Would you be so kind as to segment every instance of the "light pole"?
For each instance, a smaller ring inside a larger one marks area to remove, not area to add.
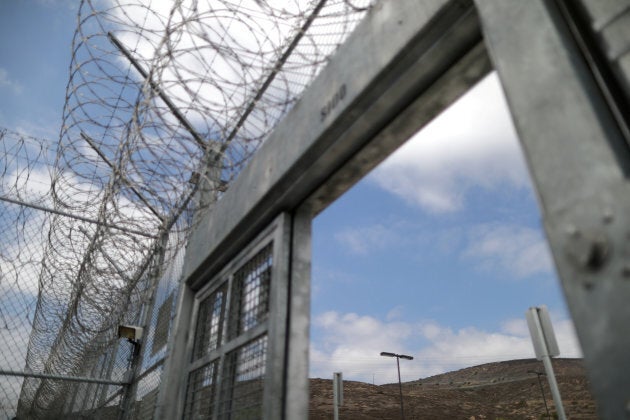
[[[413,357],[408,355],[397,354],[389,352],[381,352],[380,355],[386,357],[395,357],[397,361],[398,378],[399,386],[400,397],[401,415],[401,419],[405,420],[404,419],[403,397],[402,392],[402,388],[400,370],[400,366],[399,361],[400,359],[413,360]]]
[[[532,370],[528,370],[527,373],[536,374],[538,379],[539,384],[545,407],[547,416],[549,418],[551,418],[549,410],[547,405],[543,387],[541,379],[541,375],[543,375],[546,373]]]

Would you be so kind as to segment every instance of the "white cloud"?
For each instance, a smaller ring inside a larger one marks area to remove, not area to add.
[[[553,267],[550,251],[545,239],[540,231],[529,227],[509,224],[495,223],[475,226],[468,231],[467,245],[462,254],[463,259],[474,259],[479,268],[487,271],[508,273],[510,277],[524,278],[538,274],[550,273]]]
[[[9,242],[0,246],[0,286],[0,299],[10,301],[14,307],[22,306],[23,310],[34,302],[27,302],[10,297],[16,294],[23,294],[28,297],[35,299],[39,291],[39,277],[41,270],[41,262],[44,252],[45,236],[49,227],[49,219],[40,214],[30,217],[27,224],[33,228],[25,233],[23,238],[11,238],[14,242]]]
[[[437,231],[422,224],[404,223],[393,223],[389,225],[377,224],[344,228],[334,234],[335,241],[348,253],[361,256],[374,255],[383,250],[390,249],[409,249],[415,246],[419,251],[428,247],[444,257],[451,257],[478,270],[494,273],[512,279],[522,279],[537,275],[553,273],[553,264],[551,254],[545,237],[541,229],[520,224],[495,222],[479,224],[462,227],[444,228]]]
[[[21,166],[16,168],[9,174],[0,180],[0,190],[5,194],[10,195],[14,195],[18,197],[26,198],[31,202],[43,202],[48,205],[52,204],[50,195],[52,178],[50,172],[50,168],[40,167],[30,168],[26,166],[29,163],[23,164],[20,161]]]
[[[35,137],[43,139],[56,139],[53,141],[48,140],[48,153],[54,154],[56,140],[59,135],[59,127],[60,125],[58,115],[54,114],[42,113],[44,114],[30,115],[29,114],[28,119],[20,118],[11,123],[3,124],[8,126],[12,126],[13,131],[27,137]]]
[[[386,248],[390,244],[396,241],[397,235],[394,229],[380,224],[366,226],[353,228],[347,228],[339,232],[334,235],[335,240],[352,253],[358,255],[365,255],[372,251]]]
[[[387,313],[386,318],[387,321],[393,321],[399,319],[401,319],[404,315],[404,306],[400,305],[397,306],[393,308]]]
[[[520,336],[524,336],[530,334],[526,322],[522,319],[510,319],[501,323],[501,331],[508,334]]]
[[[466,367],[490,362],[535,357],[525,319],[505,320],[501,329],[497,331],[487,331],[471,326],[454,330],[433,321],[410,323],[395,321],[382,321],[377,318],[350,313],[327,312],[315,317],[313,327],[322,338],[311,343],[311,377],[330,377],[332,372],[341,371],[347,379],[381,383],[393,382],[397,380],[395,365],[392,360],[379,356],[381,350],[412,355],[414,361],[401,361],[401,375],[404,382]],[[566,319],[554,319],[554,326],[562,357],[582,357],[571,321]]]
[[[41,264],[45,257],[55,261],[48,264],[49,271],[52,265],[58,268],[67,263],[67,271],[77,267],[81,259],[77,252],[86,246],[96,225],[75,221],[70,228],[65,218],[50,232],[51,214],[43,211],[27,210],[23,213],[15,211],[6,213],[4,226],[15,225],[15,229],[5,230],[5,240],[0,246],[0,300],[14,293],[21,293],[34,298],[38,294],[42,277]],[[6,196],[29,203],[34,203],[48,207],[53,207],[51,192],[52,176],[49,169],[42,166],[32,168],[18,160],[13,171],[0,181],[0,191]],[[117,235],[114,230],[109,237],[101,242],[102,251],[131,277],[135,272],[138,261],[143,261],[153,239]],[[97,220],[101,201],[92,198],[102,196],[103,190],[81,181],[71,173],[65,172],[58,174],[57,185],[63,192],[74,194],[65,201],[70,202],[83,211],[73,210],[77,215]],[[109,222],[115,225],[151,232],[157,232],[159,220],[140,203],[121,196],[116,203],[117,213]],[[60,276],[53,276],[48,279],[53,282],[57,290],[69,290],[72,285],[65,283]],[[108,287],[121,286],[124,282],[122,277],[110,275]],[[110,263],[101,254],[93,260],[97,266],[108,267]],[[13,209],[18,209],[14,204],[5,204]],[[60,238],[68,239],[59,243]]]
[[[331,377],[333,372],[344,371],[344,378],[370,382],[374,373],[379,383],[393,381],[396,374],[392,369],[392,361],[379,356],[381,351],[393,351],[403,353],[412,351],[410,347],[405,347],[405,341],[409,339],[413,332],[413,326],[407,323],[394,321],[384,322],[370,316],[362,316],[352,313],[343,314],[332,311],[317,316],[313,321],[313,327],[323,333],[322,341],[311,342],[311,377]]]
[[[516,188],[529,188],[529,178],[517,138],[497,76],[493,73],[485,78],[469,92],[412,138],[375,170],[370,179],[382,188],[427,211],[434,213],[454,212],[463,209],[468,192],[475,187],[492,190],[505,185]]]
[[[15,297],[14,293],[18,295],[22,293],[35,299],[39,290],[39,278],[44,250],[50,225],[50,215],[42,211],[33,210],[23,207],[20,212],[15,204],[2,203],[5,208],[5,212],[1,227],[4,231],[4,240],[0,247],[0,299],[10,303],[15,307],[22,305],[32,305],[32,302],[26,303]],[[0,190],[4,196],[22,201],[47,206],[51,205],[50,187],[51,179],[49,172],[44,167],[30,168],[18,161],[17,168],[0,180]]]
[[[6,69],[0,68],[0,88],[8,88],[16,94],[20,94],[22,90],[22,86],[16,81],[11,79]]]
[[[422,327],[421,331],[424,337],[430,341],[429,345],[419,350],[418,359],[432,365],[432,369],[437,373],[488,362],[535,357],[524,314],[522,319],[512,319],[504,321],[501,328],[497,331],[485,331],[472,326],[456,330],[436,324],[429,324]],[[553,320],[554,328],[561,352],[560,357],[583,357],[571,320],[558,318]]]
[[[327,345],[334,345],[346,343],[346,338],[351,337],[359,340],[370,347],[380,344],[384,340],[388,342],[397,343],[400,339],[407,338],[411,333],[411,329],[408,324],[401,322],[392,322],[384,323],[377,319],[370,316],[363,316],[353,313],[341,314],[335,311],[328,311],[317,317],[314,321],[315,325],[326,330],[334,330],[340,335],[328,336]],[[375,331],[380,331],[378,335],[374,334]]]
[[[247,0],[238,5],[220,1],[199,2],[187,1],[174,5],[170,2],[152,2],[150,9],[140,0],[127,1],[109,0],[108,18],[114,23],[115,32],[121,43],[131,50],[146,68],[153,68],[153,75],[164,91],[179,108],[186,109],[186,117],[197,126],[214,122],[222,126],[233,124],[240,116],[244,104],[251,99],[260,79],[281,53],[301,20],[302,14],[310,10],[312,4],[306,0],[278,1],[265,1]],[[294,54],[288,62],[292,67],[305,65],[303,54]],[[257,135],[262,134],[260,124],[247,120],[244,127]],[[289,83],[282,86],[296,94],[302,89],[301,83]],[[318,45],[321,51],[332,50],[333,45]],[[120,65],[126,69],[129,64],[125,58],[120,57]],[[167,114],[166,119],[174,118]],[[196,103],[192,109],[190,103]]]
[[[24,316],[8,315],[6,312],[10,306],[8,302],[0,299],[0,307],[4,312],[0,311],[0,331],[2,338],[0,341],[0,369],[19,371],[23,370],[25,361],[26,351],[28,345],[31,326]],[[22,384],[24,378],[20,377],[5,376],[0,375],[0,418],[12,418],[15,414]]]

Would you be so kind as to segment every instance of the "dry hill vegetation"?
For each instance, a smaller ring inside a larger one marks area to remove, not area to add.
[[[537,376],[527,371],[544,371],[542,362],[532,359],[524,359],[480,365],[409,382],[403,383],[403,397],[406,419],[463,419],[468,420],[547,419],[546,412]],[[374,385],[361,382],[344,381],[344,404],[340,411],[340,419],[400,419],[400,401],[398,384]],[[567,418],[572,419],[597,419],[595,402],[589,390],[582,359],[553,359],[553,365]],[[311,379],[310,419],[333,419],[332,392],[332,381],[328,379]],[[554,405],[546,377],[541,377],[547,405],[554,416]]]

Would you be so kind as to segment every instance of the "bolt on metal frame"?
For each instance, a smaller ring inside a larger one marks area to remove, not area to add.
[[[601,74],[592,65],[581,41],[575,37],[576,22],[564,12],[564,6],[582,6],[590,12],[591,26],[577,29],[586,37],[591,30],[600,32],[602,44],[621,44],[630,49],[630,30],[610,34],[604,30],[611,22],[628,20],[630,4],[627,0],[603,2],[526,1],[476,1],[489,50],[502,83],[539,197],[545,229],[583,352],[588,374],[601,417],[607,419],[625,418],[630,415],[630,379],[623,373],[629,370],[630,336],[626,333],[630,315],[630,269],[628,265],[630,228],[630,151],[627,138],[615,112],[615,104],[602,86]],[[613,84],[621,84],[630,77],[629,54],[620,62],[613,56],[605,64],[610,70],[620,70],[620,80],[604,80]],[[619,90],[614,94],[628,97],[628,91]],[[591,55],[598,52],[596,46],[590,46]]]

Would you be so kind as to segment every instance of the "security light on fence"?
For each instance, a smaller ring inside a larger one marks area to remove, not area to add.
[[[411,356],[406,355],[398,354],[387,352],[381,352],[380,355],[382,356],[389,357],[393,357],[400,358],[408,360],[413,360],[413,357]]]
[[[136,342],[142,338],[143,334],[143,328],[138,326],[126,325],[118,325],[118,338],[125,338],[131,341]]]
[[[404,420],[404,409],[403,404],[402,385],[400,373],[400,365],[399,361],[401,358],[407,360],[413,360],[413,357],[408,355],[398,354],[390,352],[381,352],[379,356],[392,357],[396,358],[397,364],[398,375],[399,389],[400,396],[401,418]]]

